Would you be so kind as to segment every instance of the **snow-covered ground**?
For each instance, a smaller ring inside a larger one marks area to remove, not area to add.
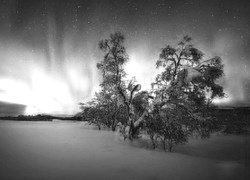
[[[42,122],[28,122],[6,121],[0,121],[0,179],[45,179],[73,180],[76,179],[100,179],[104,180],[123,179],[129,180],[150,179],[196,179],[200,180],[205,179],[249,179],[249,149],[250,143],[249,136],[218,136],[215,134],[208,140],[200,140],[192,139],[188,144],[179,146],[175,149],[175,153],[162,152],[158,150],[150,150],[146,145],[139,141],[132,142],[123,140],[117,133],[109,131],[99,131],[93,129],[81,122],[64,121]]]

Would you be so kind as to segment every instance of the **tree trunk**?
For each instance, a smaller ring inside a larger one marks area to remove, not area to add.
[[[112,121],[111,128],[112,126],[112,131],[115,131],[116,127],[116,124],[117,120],[116,122],[117,113],[119,109],[116,107],[115,111],[112,117]]]
[[[112,131],[115,131],[116,128],[116,115],[114,115],[113,119],[112,119],[112,125],[111,126],[112,127]],[[115,113],[116,114],[116,113]]]
[[[166,138],[162,139],[163,150],[165,151],[166,149],[166,144],[165,139]]]
[[[130,140],[134,140],[132,139],[135,138],[138,133],[142,123],[144,120],[145,115],[147,114],[147,110],[145,110],[141,116],[134,122],[130,117],[129,120],[128,125],[125,129],[124,134],[124,139],[129,138]]]
[[[101,130],[101,126],[98,119],[97,120],[95,119],[97,127],[98,127],[98,130]]]
[[[168,146],[169,152],[172,152],[173,144],[171,139],[168,143],[169,148]]]
[[[152,142],[152,148],[155,149],[156,148],[156,144],[154,136],[154,133],[150,134],[151,144]]]

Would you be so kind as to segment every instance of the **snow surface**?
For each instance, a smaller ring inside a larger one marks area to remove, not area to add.
[[[82,122],[63,121],[43,122],[28,122],[6,121],[0,121],[0,179],[23,179],[27,180],[32,179],[58,179],[62,180],[75,179],[117,179],[136,180],[143,179],[147,180],[168,179],[172,180],[179,179],[221,179],[249,179],[249,155],[247,149],[249,146],[249,136],[221,136],[213,135],[209,140],[192,139],[189,144],[178,146],[175,153],[163,152],[159,150],[150,150],[148,145],[139,140],[131,142],[123,140],[117,133],[109,131],[99,131],[94,129]]]

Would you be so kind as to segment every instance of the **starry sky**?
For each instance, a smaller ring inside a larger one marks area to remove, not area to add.
[[[220,56],[225,64],[225,75],[219,82],[224,86],[227,98],[214,100],[221,105],[244,106],[250,105],[250,62],[249,58],[250,52],[250,1],[245,0],[230,1],[226,0],[121,0],[16,0],[0,0],[0,115],[48,113],[63,114],[72,114],[79,111],[78,103],[90,99],[94,92],[98,91],[101,78],[96,68],[96,63],[101,60],[103,55],[98,49],[98,41],[108,37],[111,32],[121,31],[126,37],[125,45],[130,59],[125,68],[130,77],[135,76],[138,82],[142,84],[142,89],[148,89],[156,74],[155,63],[159,55],[161,48],[169,44],[175,46],[184,35],[190,35],[193,39],[193,44],[206,54],[205,58]]]

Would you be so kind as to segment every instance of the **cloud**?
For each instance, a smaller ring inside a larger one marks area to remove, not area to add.
[[[5,102],[0,101],[0,116],[17,116],[24,113],[24,112],[26,108],[26,107],[27,106],[18,104]]]

